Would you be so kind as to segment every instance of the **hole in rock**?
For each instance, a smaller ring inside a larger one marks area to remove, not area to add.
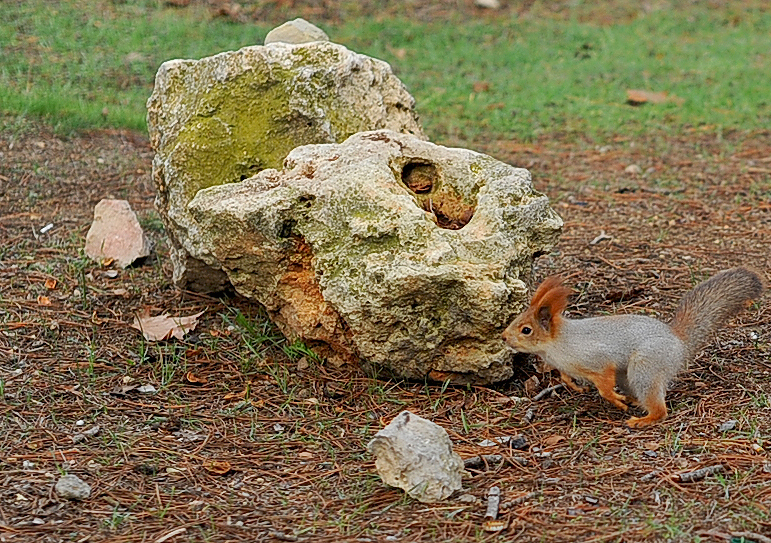
[[[286,219],[281,225],[280,230],[278,234],[278,238],[287,239],[292,236],[293,230],[298,223],[293,219]]]
[[[402,168],[401,177],[405,186],[415,194],[423,210],[434,215],[437,224],[440,228],[456,230],[463,228],[473,217],[475,207],[464,200],[454,187],[443,185],[439,171],[435,165],[423,162],[412,162],[407,164]]]
[[[435,182],[438,178],[438,173],[436,167],[430,164],[420,163],[408,163],[402,170],[402,180],[406,186],[416,194],[427,194],[433,189]]]

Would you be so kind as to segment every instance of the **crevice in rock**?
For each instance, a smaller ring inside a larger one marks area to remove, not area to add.
[[[238,181],[243,181],[256,175],[264,169],[259,164],[254,164],[249,166],[244,169],[243,173],[240,174]]]
[[[414,161],[406,164],[401,170],[401,181],[416,197],[423,210],[433,215],[437,226],[444,229],[458,230],[464,227],[473,217],[475,207],[464,201],[459,194],[450,187],[444,187],[439,171],[435,165],[427,162]]]
[[[332,359],[337,363],[357,363],[358,356],[352,340],[353,333],[332,305],[325,300],[313,265],[313,251],[303,237],[292,233],[290,237],[295,247],[285,264],[286,271],[279,279],[275,287],[277,298],[282,301],[280,306],[269,311],[271,318],[287,337],[301,337],[306,345],[323,358]]]

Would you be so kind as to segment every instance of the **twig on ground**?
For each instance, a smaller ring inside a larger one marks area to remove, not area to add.
[[[710,466],[689,472],[686,472],[679,474],[679,480],[682,482],[692,482],[697,481],[703,479],[707,476],[720,472],[724,471],[724,466],[720,464],[716,465]]]
[[[504,503],[500,505],[500,509],[507,509],[514,506],[518,505],[532,498],[539,496],[542,493],[539,491],[533,491],[518,497],[514,499]]]
[[[494,520],[497,518],[500,504],[500,496],[501,494],[500,487],[496,486],[492,486],[488,491],[487,500],[487,507],[485,515],[485,520]]]
[[[533,397],[533,401],[538,401],[542,399],[565,386],[563,382],[558,384],[544,389],[535,396]]]
[[[498,454],[488,454],[484,455],[480,455],[464,459],[464,468],[473,468],[478,467],[484,465],[493,464],[497,464],[503,460],[503,456]]]
[[[704,536],[708,536],[716,538],[723,539],[727,541],[731,541],[735,539],[742,538],[753,541],[757,543],[771,543],[771,538],[757,533],[746,531],[726,533],[715,530],[710,530],[708,531],[699,531],[697,535]]]

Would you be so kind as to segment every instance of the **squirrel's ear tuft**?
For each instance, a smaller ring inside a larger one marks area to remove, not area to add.
[[[549,276],[538,287],[531,300],[530,305],[533,307],[541,305],[541,300],[552,290],[556,288],[562,287],[563,279],[561,276]]]
[[[566,308],[568,304],[568,298],[572,292],[571,289],[563,285],[563,279],[558,276],[551,276],[542,283],[537,290],[531,302],[531,309],[537,316],[539,324],[547,331],[554,332],[554,319],[560,315]]]

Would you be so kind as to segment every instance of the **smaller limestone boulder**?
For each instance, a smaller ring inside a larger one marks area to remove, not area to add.
[[[91,488],[89,484],[74,475],[63,475],[57,482],[55,486],[55,490],[58,496],[65,499],[74,500],[84,500],[89,498],[91,494]]]
[[[376,467],[379,474],[386,484],[403,489],[412,497],[423,503],[431,503],[443,500],[462,488],[461,479],[464,469],[463,461],[452,449],[452,444],[447,433],[443,428],[428,420],[404,410],[387,426],[377,433],[367,446],[367,450],[376,456]]]
[[[319,41],[329,41],[329,38],[325,32],[314,25],[301,18],[298,18],[287,22],[275,28],[268,33],[264,41],[265,46],[271,43],[280,42],[294,44],[298,44]]]
[[[98,261],[111,259],[122,268],[129,266],[135,261],[150,254],[150,244],[143,231],[135,214],[126,200],[103,199],[94,208],[94,220],[86,236],[85,252],[88,257]]]

